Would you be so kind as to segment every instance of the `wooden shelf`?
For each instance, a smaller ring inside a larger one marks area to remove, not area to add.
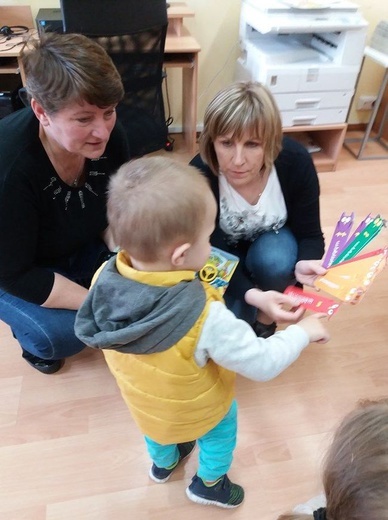
[[[168,34],[174,34],[177,36],[181,36],[183,27],[183,19],[187,17],[195,17],[195,12],[188,7],[185,3],[181,2],[171,2],[167,10],[168,18]]]
[[[1,57],[0,58],[0,74],[19,74],[19,66],[17,58]]]
[[[184,68],[194,68],[194,60],[193,53],[172,53],[170,54],[165,54],[163,66],[167,68],[175,67]]]
[[[10,90],[10,85],[14,85],[20,81],[24,84],[25,79],[22,65],[21,56],[22,50],[30,34],[34,32],[34,24],[32,16],[31,7],[27,5],[25,6],[0,6],[0,20],[6,20],[8,26],[24,26],[29,28],[29,34],[24,34],[14,37],[9,41],[4,38],[0,44],[0,91],[5,91]]]
[[[324,125],[316,125],[285,127],[283,129],[283,133],[296,140],[304,143],[306,136],[314,143],[320,147],[320,151],[311,153],[314,164],[318,172],[335,171],[337,165],[339,154],[343,145],[347,127],[347,123],[342,124]]]

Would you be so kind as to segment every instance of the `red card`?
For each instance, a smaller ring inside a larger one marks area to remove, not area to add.
[[[307,309],[320,313],[325,313],[329,316],[332,316],[339,309],[339,304],[335,301],[319,294],[311,293],[305,291],[297,287],[293,286],[290,286],[285,289],[284,293],[292,297],[296,300],[297,304]]]

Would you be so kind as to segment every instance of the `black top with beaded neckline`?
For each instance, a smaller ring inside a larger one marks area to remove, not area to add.
[[[18,111],[0,121],[0,288],[21,298],[40,304],[46,300],[51,290],[53,282],[53,274],[43,267],[62,265],[70,255],[101,234],[106,227],[106,193],[109,176],[130,158],[129,149],[124,132],[120,124],[116,123],[104,154],[99,160],[87,160],[87,172],[84,184],[78,187],[70,187],[58,177],[39,139],[39,123],[31,109],[27,108]]]

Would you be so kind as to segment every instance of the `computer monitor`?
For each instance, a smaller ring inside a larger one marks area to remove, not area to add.
[[[167,6],[165,2],[157,2],[151,0],[60,0],[60,4],[62,15],[64,32],[69,32],[85,34],[91,36],[112,36],[135,33],[146,28],[167,24]]]

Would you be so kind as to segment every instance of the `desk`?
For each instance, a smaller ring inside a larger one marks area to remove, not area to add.
[[[167,69],[173,67],[182,69],[182,128],[184,140],[188,151],[193,154],[196,148],[197,103],[198,63],[198,54],[201,48],[196,39],[191,35],[183,24],[183,18],[189,16],[194,16],[194,12],[187,8],[184,3],[172,3],[167,11],[169,23],[165,46],[165,58],[164,65]]]
[[[21,52],[25,44],[25,39],[24,35],[19,37],[13,37],[10,41],[0,44],[0,74],[20,74],[22,83],[24,86],[25,82],[25,76],[23,66],[21,60]],[[9,50],[7,47],[9,44]]]
[[[193,17],[195,13],[182,2],[173,2],[167,10],[169,23],[165,46],[165,58],[164,67],[169,68],[178,68],[182,69],[182,129],[185,143],[189,152],[194,154],[196,146],[197,102],[198,62],[198,54],[201,48],[197,41],[188,31],[183,22],[185,17]],[[21,37],[10,40],[13,44],[21,43],[4,52],[0,52],[0,74],[16,74],[20,72],[22,83],[25,84],[25,79],[20,57],[24,41]],[[20,6],[14,7],[0,7],[0,19],[5,20],[11,25],[25,25],[29,27],[34,27],[30,7]],[[0,44],[0,51],[9,43]]]
[[[14,37],[1,43],[0,44],[0,74],[20,74],[22,83],[25,84],[25,79],[24,72],[21,61],[21,52],[24,46],[25,42],[29,35],[26,33],[25,35]],[[30,6],[0,6],[0,20],[9,26],[16,25],[26,26],[32,30],[34,25]]]
[[[345,139],[344,145],[356,158],[361,160],[370,159],[387,159],[388,155],[387,151],[388,147],[381,138],[388,113],[388,107],[385,107],[385,109],[376,137],[372,137],[370,136],[375,119],[388,82],[388,55],[385,54],[371,47],[367,46],[364,50],[364,61],[366,57],[368,57],[380,65],[385,68],[385,72],[372,113],[363,138],[349,138]],[[384,154],[368,155],[364,156],[364,152],[368,142],[376,142],[385,152]],[[352,143],[361,143],[358,152],[355,152],[351,146]]]
[[[168,20],[168,33],[171,35],[181,36],[182,32],[184,18],[190,17],[194,17],[195,13],[184,3],[180,2],[171,3],[167,10]]]

